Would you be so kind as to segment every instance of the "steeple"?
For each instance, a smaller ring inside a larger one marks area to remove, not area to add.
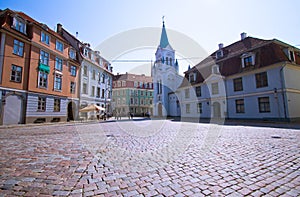
[[[170,46],[168,39],[165,27],[164,21],[163,20],[163,24],[161,36],[160,43],[159,47],[164,48],[166,48],[169,44]]]

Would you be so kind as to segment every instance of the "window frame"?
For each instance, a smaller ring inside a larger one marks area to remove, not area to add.
[[[203,112],[203,107],[202,102],[198,102],[197,105],[197,113],[202,114]]]
[[[40,50],[40,63],[44,64],[45,65],[49,66],[49,64],[50,54],[47,52],[43,50]]]
[[[20,41],[16,39],[14,39],[13,54],[17,55],[21,57],[23,57],[24,51],[25,43]]]
[[[47,90],[48,86],[48,80],[49,76],[48,78],[48,73],[47,73],[43,71],[39,71],[38,74],[38,87],[41,88],[46,88]]]
[[[45,32],[46,31],[41,31],[41,37],[40,41],[45,44],[49,46],[50,44],[50,35]]]
[[[233,88],[234,92],[243,91],[243,79],[244,78],[241,77],[233,79]]]
[[[54,112],[60,112],[61,110],[61,99],[57,98],[54,98],[53,111]]]
[[[195,89],[196,97],[201,97],[202,95],[202,90],[201,86],[195,86]]]
[[[73,65],[70,65],[70,70],[71,76],[72,76],[76,77],[77,73],[77,67]]]
[[[38,96],[38,98],[37,111],[41,112],[45,112],[46,110],[46,104],[47,100],[46,97]]]
[[[62,77],[64,77],[60,74],[56,73],[54,75],[54,90],[57,91],[62,91]]]
[[[245,103],[244,99],[236,99],[235,101],[236,113],[245,113]]]
[[[269,113],[271,112],[270,99],[269,97],[258,97],[258,103],[259,113]],[[264,99],[268,101],[263,101],[261,100],[265,100]]]
[[[191,110],[190,112],[190,103],[187,103],[185,107],[186,107],[186,114],[190,114]]]
[[[219,94],[219,83],[217,82],[213,83],[211,85],[211,93],[212,95],[216,95]]]
[[[63,69],[63,59],[58,57],[56,57],[55,60],[55,70],[62,71]]]
[[[22,81],[22,74],[23,68],[20,66],[18,66],[13,64],[11,65],[10,80],[12,82],[21,83]],[[16,70],[20,68],[21,69],[20,71]],[[14,79],[11,78],[14,77]],[[18,79],[20,80],[17,80]]]
[[[256,88],[261,88],[268,87],[268,75],[266,70],[265,72],[257,73],[255,74]]]
[[[71,81],[70,84],[70,92],[71,94],[75,94],[76,92],[76,82]]]
[[[64,46],[63,42],[62,42],[58,40],[56,40],[55,50],[56,49],[58,51],[63,52],[64,48]]]

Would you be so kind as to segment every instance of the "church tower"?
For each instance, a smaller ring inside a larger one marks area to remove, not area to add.
[[[170,95],[175,93],[175,92],[182,81],[182,77],[178,73],[178,63],[176,58],[175,60],[175,50],[171,46],[168,40],[167,34],[164,22],[163,20],[162,32],[161,33],[160,43],[156,51],[155,56],[155,61],[152,67],[152,75],[154,86],[154,105],[153,116],[176,116],[180,115],[174,107],[175,106],[170,105]]]

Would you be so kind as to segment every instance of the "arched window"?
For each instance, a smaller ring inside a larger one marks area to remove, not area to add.
[[[168,66],[168,57],[166,57],[166,63]]]
[[[170,64],[172,67],[172,58],[170,58]]]

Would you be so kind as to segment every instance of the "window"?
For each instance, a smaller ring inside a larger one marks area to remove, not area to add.
[[[126,81],[122,81],[122,87],[125,87],[126,85]]]
[[[82,93],[85,94],[87,94],[87,84],[85,83],[83,83],[82,89]]]
[[[55,69],[61,71],[62,71],[63,65],[63,60],[60,58],[56,57],[55,62]]]
[[[88,57],[86,56],[88,56],[88,51],[85,47],[84,50],[84,56]]]
[[[70,70],[71,76],[76,76],[76,70],[77,72],[76,66],[72,65],[70,65]]]
[[[92,72],[92,79],[95,80],[96,78],[96,71],[94,69]]]
[[[256,81],[256,86],[257,88],[266,87],[268,86],[268,83],[267,72],[261,72],[263,73],[258,73],[255,75]]]
[[[293,51],[289,50],[289,59],[293,62],[295,62],[295,58],[294,53]]]
[[[198,113],[202,113],[202,103],[197,103],[197,111]]]
[[[189,76],[189,82],[195,82],[196,80],[196,73],[190,73]]]
[[[133,104],[138,105],[138,99],[136,97],[134,100],[135,103]]]
[[[42,50],[40,52],[40,63],[44,64],[45,65],[49,65],[49,53],[46,52]]]
[[[14,40],[14,44],[13,53],[19,56],[23,56],[24,47],[24,43],[18,40]]]
[[[255,54],[251,52],[247,53],[246,53],[241,56],[242,66],[244,68],[250,67],[254,65],[255,65]]]
[[[233,79],[234,89],[234,91],[243,91],[243,84],[241,76],[240,78]]]
[[[236,109],[236,113],[245,113],[244,103],[244,99],[237,99],[239,100],[235,100]]]
[[[196,96],[199,97],[201,97],[201,86],[196,86],[198,87],[195,87]]]
[[[97,92],[96,97],[100,98],[100,96],[101,88],[99,87],[97,87]]]
[[[141,96],[144,96],[144,91],[140,91]]]
[[[218,94],[219,94],[218,82],[214,83],[211,84],[212,88],[212,93],[213,95]]]
[[[15,17],[13,20],[13,25],[12,25],[14,29],[15,29],[20,32],[26,34],[26,25],[24,21],[22,19],[18,18]]]
[[[132,98],[130,98],[130,104],[133,105],[134,101],[134,99]]]
[[[76,51],[74,49],[70,49],[69,52],[69,57],[72,59],[76,59]]]
[[[150,105],[152,105],[152,99],[150,99],[149,102]]]
[[[37,111],[45,111],[46,109],[46,98],[44,97],[38,97],[38,104]]]
[[[141,105],[144,105],[144,100],[142,98],[140,102],[141,102]]]
[[[190,93],[189,89],[185,89],[185,98],[189,98],[190,97]]]
[[[102,74],[102,83],[105,83],[105,74]]]
[[[46,88],[47,88],[48,76],[48,74],[47,73],[43,71],[39,71],[39,87]]]
[[[88,75],[87,67],[88,66],[84,65],[83,70],[83,75],[86,76]]]
[[[216,57],[217,59],[223,57],[223,51],[222,50],[218,50],[216,53]]]
[[[57,40],[56,41],[56,50],[61,51],[59,52],[63,52],[63,43]]]
[[[11,71],[10,80],[14,82],[21,82],[22,78],[22,67],[14,65],[11,66]]]
[[[74,94],[76,90],[76,83],[75,82],[71,82],[70,85],[70,93]]]
[[[95,86],[92,86],[91,95],[93,98],[95,95]]]
[[[55,74],[54,85],[54,90],[62,90],[62,76],[59,74]]]
[[[259,99],[258,97],[259,112],[261,113],[265,113],[270,112],[270,106],[269,97],[260,97]]]
[[[248,67],[253,65],[252,58],[252,56],[247,56],[249,57],[246,57],[243,59],[244,63],[244,67]]]
[[[212,68],[212,73],[215,74],[219,74],[219,66],[218,65],[214,65]]]
[[[101,98],[104,98],[105,94],[105,90],[103,88],[102,90],[102,94]]]
[[[48,45],[50,44],[50,39],[49,35],[42,31],[41,34],[41,42],[42,42]]]
[[[190,104],[186,104],[186,112],[187,114],[190,113]]]
[[[139,95],[139,91],[137,90],[135,90],[135,96],[138,96]]]
[[[60,102],[61,104],[60,99],[56,98],[55,98],[54,101],[54,112],[59,112],[60,110]]]

